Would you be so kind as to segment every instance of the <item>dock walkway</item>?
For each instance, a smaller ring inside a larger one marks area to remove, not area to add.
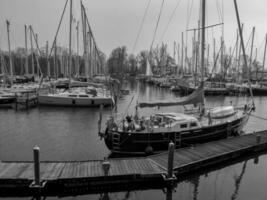
[[[169,152],[164,153],[143,158],[128,158],[88,161],[52,162],[40,162],[40,178],[42,182],[42,187],[35,187],[33,183],[35,179],[35,168],[33,162],[0,162],[0,193],[4,196],[15,191],[21,195],[28,195],[36,192],[48,194],[60,194],[64,192],[79,191],[82,189],[89,190],[97,189],[106,187],[123,186],[131,184],[147,184],[152,182],[165,183],[168,172],[168,160]],[[206,167],[219,164],[232,159],[236,159],[242,156],[251,154],[263,151],[267,149],[267,131],[264,131],[255,133],[202,144],[189,148],[178,149],[174,151],[173,168],[176,178],[185,173],[190,173],[196,170],[200,170]],[[103,169],[108,162],[108,170],[106,171]]]

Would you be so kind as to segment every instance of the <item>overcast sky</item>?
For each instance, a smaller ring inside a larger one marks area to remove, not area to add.
[[[150,0],[84,0],[88,15],[99,49],[109,56],[111,50],[119,46],[125,45],[130,53],[132,52],[134,43],[147,5]],[[10,20],[11,26],[11,47],[13,49],[19,46],[24,46],[24,24],[31,24],[36,32],[39,34],[39,40],[40,46],[43,46],[47,40],[52,43],[65,2],[65,0],[0,0],[0,49],[7,49],[7,37],[5,19]],[[155,45],[164,42],[168,43],[170,52],[172,52],[174,41],[181,42],[181,32],[189,28],[196,28],[199,15],[199,10],[200,0],[165,0],[160,21],[158,30],[156,34]],[[254,25],[256,27],[255,46],[259,48],[259,57],[262,56],[264,36],[267,31],[267,0],[237,0],[238,2],[241,20],[245,25],[245,41],[247,41]],[[237,26],[234,8],[233,0],[223,0],[207,0],[207,25],[216,24],[222,22],[218,9],[221,10],[223,6],[225,37],[227,46],[234,45]],[[143,28],[134,53],[144,50],[148,50],[151,44],[154,31],[162,0],[152,0],[148,12]],[[69,34],[68,28],[69,16],[69,8],[68,6],[58,38],[60,44],[67,47]],[[214,36],[218,42],[221,35],[221,27],[215,27],[207,32],[208,41],[211,41]],[[73,7],[74,17],[80,21],[80,0],[73,0]],[[180,3],[170,24],[167,29],[166,34],[162,37],[172,13],[179,1]],[[192,32],[187,35],[188,45],[191,45],[192,37]],[[192,7],[191,18],[188,11],[191,6],[192,1]],[[76,44],[76,40],[74,35],[73,39]]]

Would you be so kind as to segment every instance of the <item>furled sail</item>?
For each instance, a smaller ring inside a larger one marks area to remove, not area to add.
[[[148,107],[165,106],[185,105],[189,105],[191,104],[196,105],[199,103],[204,104],[204,95],[203,84],[201,84],[193,93],[188,96],[184,97],[181,98],[176,101],[167,101],[149,102],[142,102],[137,105],[141,108]]]

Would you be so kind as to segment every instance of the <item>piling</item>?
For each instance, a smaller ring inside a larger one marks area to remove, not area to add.
[[[168,154],[168,171],[167,178],[169,179],[173,178],[173,169],[174,153],[174,147],[175,149],[174,144],[172,141],[169,143]]]
[[[110,167],[110,163],[105,157],[102,163],[102,168],[104,172],[104,175],[107,176],[108,176]]]
[[[40,186],[40,163],[39,156],[40,148],[37,146],[36,145],[33,149],[34,163],[34,176],[35,184],[36,186]]]

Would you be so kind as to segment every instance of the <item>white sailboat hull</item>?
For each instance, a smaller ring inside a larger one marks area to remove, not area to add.
[[[40,105],[62,106],[84,107],[96,107],[102,105],[106,106],[110,106],[114,104],[113,98],[111,97],[91,97],[85,98],[79,97],[75,98],[71,97],[51,96],[47,95],[39,95],[38,97],[38,101]]]

